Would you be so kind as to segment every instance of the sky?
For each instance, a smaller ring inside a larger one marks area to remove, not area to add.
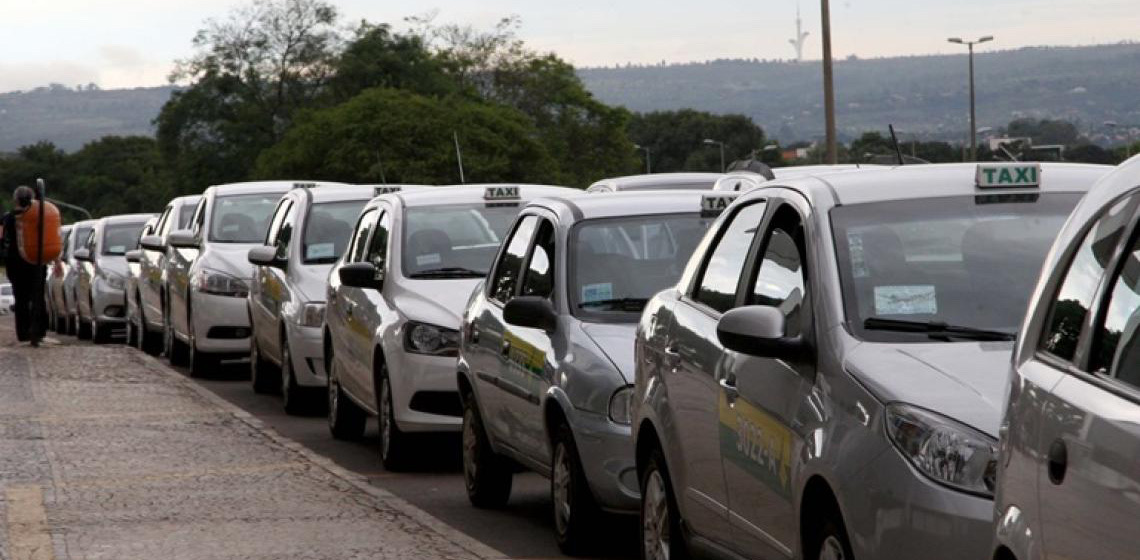
[[[577,0],[556,2],[549,0],[333,0],[346,23],[365,19],[401,27],[406,16],[435,12],[437,23],[461,23],[489,29],[501,16],[516,15],[521,19],[520,36],[534,49],[555,52],[578,66],[697,61],[719,58],[792,58],[797,0],[756,0],[749,2],[722,0]],[[53,82],[71,85],[94,83],[104,88],[164,85],[175,60],[191,54],[191,39],[207,18],[223,18],[241,0],[0,0],[0,92],[32,88]],[[1140,39],[1140,14],[1133,0],[831,0],[834,55],[867,57],[962,52],[965,48],[945,42],[946,37],[994,35],[997,39],[982,50],[1019,48],[1024,46],[1097,44]],[[819,2],[800,1],[804,30],[810,33],[805,48],[805,58],[820,58]]]

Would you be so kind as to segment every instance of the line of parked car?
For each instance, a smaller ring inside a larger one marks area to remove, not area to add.
[[[459,432],[467,494],[475,507],[503,507],[509,500],[514,474],[525,468],[548,476],[557,542],[570,554],[595,546],[594,531],[610,514],[640,514],[642,557],[850,558],[1132,558],[1140,542],[1128,529],[1140,516],[1140,358],[1132,361],[1140,321],[1140,158],[1118,167],[1044,163],[999,163],[740,171],[727,174],[666,174],[610,179],[581,190],[542,185],[384,186],[275,182],[212,186],[200,196],[175,198],[159,215],[115,216],[71,225],[61,260],[49,270],[49,307],[57,330],[104,342],[122,332],[130,343],[201,375],[229,360],[249,360],[253,391],[279,394],[291,415],[324,408],[333,438],[360,438],[370,415],[379,418],[381,461],[390,470],[406,469],[431,432]]]

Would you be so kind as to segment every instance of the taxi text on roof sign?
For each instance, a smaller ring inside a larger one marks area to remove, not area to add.
[[[520,198],[519,187],[515,186],[491,186],[485,188],[484,197],[485,200],[516,200]]]
[[[374,188],[374,194],[377,196],[392,193],[399,192],[403,189],[399,186],[378,186]]]
[[[977,165],[976,183],[978,188],[1031,188],[1040,186],[1041,174],[1041,167],[1039,163],[1027,163],[1013,162],[1011,163],[985,163]]]
[[[723,194],[719,195],[703,195],[701,202],[701,215],[712,216],[718,215],[726,209],[733,201],[738,196],[735,194]]]

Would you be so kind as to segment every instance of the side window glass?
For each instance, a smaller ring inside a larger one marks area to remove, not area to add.
[[[358,221],[353,237],[353,242],[346,262],[362,262],[364,252],[369,236],[376,221],[378,211],[374,208],[364,212]]]
[[[166,231],[166,226],[168,222],[171,211],[171,206],[167,206],[164,211],[156,225],[153,230],[150,234],[164,234]]]
[[[1140,331],[1140,278],[1140,238],[1133,242],[1123,261],[1118,275],[1113,282],[1103,321],[1096,329],[1089,369],[1098,373],[1110,375],[1140,389]]]
[[[802,310],[806,294],[806,280],[802,257],[802,230],[796,223],[793,227],[780,226],[772,230],[760,265],[747,299],[747,304],[775,307],[782,311],[786,319],[786,332],[788,336],[795,336],[801,333],[805,326]]]
[[[387,254],[389,237],[392,219],[389,213],[385,212],[380,216],[371,239],[367,253],[367,260],[379,270],[384,271],[387,266]]]
[[[542,220],[534,239],[534,244],[529,262],[524,275],[520,295],[527,296],[537,296],[549,299],[552,297],[554,288],[554,274],[555,238],[553,225],[548,220]]]
[[[526,216],[519,223],[509,241],[506,249],[503,253],[495,269],[495,276],[490,284],[491,290],[491,298],[504,304],[512,298],[515,292],[524,259],[538,220],[536,216]]]
[[[278,256],[285,259],[289,253],[289,249],[293,235],[296,218],[296,206],[292,201],[288,201],[285,210],[283,219],[275,237],[275,244]]]
[[[1070,361],[1074,358],[1082,327],[1086,319],[1095,292],[1108,264],[1115,251],[1128,219],[1132,216],[1137,203],[1130,199],[1117,204],[1106,215],[1099,219],[1083,240],[1071,263],[1053,304],[1042,341],[1042,349],[1060,358]]]
[[[693,298],[722,314],[733,307],[737,290],[749,249],[761,222],[767,205],[762,202],[741,208],[725,228],[723,234],[711,249],[711,253]]]
[[[269,223],[264,244],[267,245],[275,245],[275,241],[291,201],[287,199],[283,199],[278,204]]]
[[[196,208],[191,230],[194,234],[196,236],[200,238],[202,230],[204,226],[205,218],[205,207],[207,203],[207,199],[202,197]]]

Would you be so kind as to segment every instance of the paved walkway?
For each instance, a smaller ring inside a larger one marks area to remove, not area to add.
[[[502,555],[391,495],[368,484],[261,425],[259,421],[185,379],[157,361],[123,346],[68,345],[36,349],[14,346],[9,321],[0,322],[0,524],[0,560],[106,559],[110,560],[221,559],[487,559]]]

